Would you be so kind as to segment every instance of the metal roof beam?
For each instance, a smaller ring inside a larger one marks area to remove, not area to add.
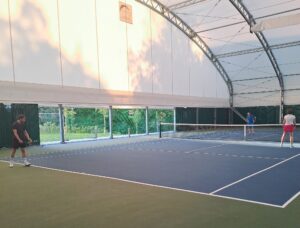
[[[258,48],[249,49],[238,51],[225,53],[216,55],[217,58],[225,58],[237,56],[249,54],[260,52],[264,51],[264,48],[260,47]]]
[[[249,81],[256,80],[269,79],[273,78],[277,78],[275,74],[274,76],[266,76],[262,77],[248,78],[233,80],[232,81],[233,85],[236,82]],[[284,74],[283,77],[300,77],[300,74]]]
[[[218,71],[225,82],[228,88],[230,97],[230,104],[232,107],[233,103],[233,88],[232,83],[227,73],[222,65],[211,50],[198,34],[187,24],[178,16],[174,13],[166,6],[156,0],[135,0],[138,2],[144,5],[159,14],[166,19],[180,30],[192,41],[200,48],[212,63]]]
[[[175,10],[183,8],[197,4],[201,2],[208,1],[206,0],[188,0],[186,1],[180,2],[176,4],[168,6],[170,8],[168,9]]]
[[[239,82],[247,81],[258,80],[268,79],[273,78],[278,78],[275,76],[264,76],[266,77],[262,77],[250,78],[242,79],[232,80],[232,83]]]
[[[267,41],[262,32],[256,32],[255,34],[259,40],[263,48],[267,54],[271,63],[278,78],[280,86],[281,89],[284,90],[284,86],[281,72],[279,66]],[[230,1],[233,5],[240,13],[244,18],[249,25],[250,26],[256,23],[253,17],[248,10],[243,4],[242,1],[238,0],[230,0]]]
[[[281,96],[280,105],[280,123],[282,120],[283,115],[284,97],[284,83],[282,74],[276,59],[269,44],[267,40],[264,36],[262,32],[255,32],[255,34],[260,42],[268,57],[272,65],[278,79],[279,83]],[[243,17],[250,27],[256,24],[256,22],[252,15],[250,13],[246,6],[245,6],[241,0],[229,0],[232,4],[238,11]]]
[[[234,96],[243,95],[259,94],[272,93],[277,93],[282,91],[279,90],[272,90],[268,91],[259,91],[247,92],[239,93],[235,93]],[[300,88],[294,88],[290,89],[286,89],[285,91],[299,91],[300,89]]]
[[[262,47],[259,48],[249,49],[233,52],[225,53],[216,55],[217,58],[224,58],[236,56],[248,54],[260,52],[264,51],[264,48]],[[300,41],[293,41],[295,42],[290,42],[286,43],[278,44],[270,46],[269,46],[271,50],[286,48],[297,46],[300,46]]]
[[[266,91],[259,91],[247,92],[239,93],[235,93],[234,96],[243,95],[257,94],[272,93],[276,93],[281,91],[279,90],[270,90]]]

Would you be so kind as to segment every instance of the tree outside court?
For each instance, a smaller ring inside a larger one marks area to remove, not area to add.
[[[65,139],[66,141],[73,140],[91,138],[108,137],[109,133],[109,116],[107,108],[80,108],[64,107],[64,127]],[[146,134],[146,110],[141,108],[132,109],[113,109],[113,135]],[[41,143],[56,141],[60,141],[59,114],[58,107],[49,107],[41,106],[39,108]],[[159,132],[158,126],[160,122],[173,122],[173,110],[167,109],[149,109],[149,133]]]

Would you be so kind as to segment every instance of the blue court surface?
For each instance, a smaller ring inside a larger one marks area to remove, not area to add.
[[[78,149],[70,151],[59,151],[55,153],[31,156],[31,161],[33,165],[62,170],[102,176],[164,187],[173,188],[185,191],[192,191],[196,193],[239,200],[278,207],[285,207],[297,195],[300,190],[300,148],[280,148],[277,144],[273,146],[246,145],[216,142],[205,142],[197,140],[169,139],[153,139],[149,140],[121,144],[101,145],[89,147],[89,143],[85,141],[86,149]]]

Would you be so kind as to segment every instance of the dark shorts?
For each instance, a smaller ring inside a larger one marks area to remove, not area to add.
[[[25,148],[26,147],[26,143],[20,143],[16,140],[14,138],[13,143],[13,148],[16,149],[21,148]]]

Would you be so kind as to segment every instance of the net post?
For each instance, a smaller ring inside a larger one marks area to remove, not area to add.
[[[112,111],[112,106],[109,106],[109,138],[112,139],[113,139],[113,128],[112,130],[113,126],[113,122],[112,117],[113,119],[112,115],[113,109]]]
[[[173,114],[174,115],[173,118],[173,122],[174,126],[173,127],[173,131],[176,132],[176,107],[174,107]]]
[[[245,125],[243,126],[244,130],[243,128],[244,134],[244,140],[246,140],[247,136],[247,125]]]
[[[162,137],[162,126],[160,121],[159,123],[159,139],[163,138]]]
[[[213,124],[214,122],[214,128],[216,131],[217,127],[216,124],[217,126],[217,109],[215,108],[213,110],[214,112],[213,116],[214,114]]]
[[[146,135],[149,135],[149,110],[148,106],[146,107],[145,108],[145,121]]]
[[[281,124],[283,120],[284,114],[284,92],[282,89],[280,93],[281,97],[281,100],[279,108],[279,124]]]
[[[233,124],[233,111],[231,106],[228,110],[228,120],[229,124]]]
[[[64,125],[64,109],[62,104],[57,105],[59,106],[59,118],[60,134],[60,142],[61,144],[65,143]]]

